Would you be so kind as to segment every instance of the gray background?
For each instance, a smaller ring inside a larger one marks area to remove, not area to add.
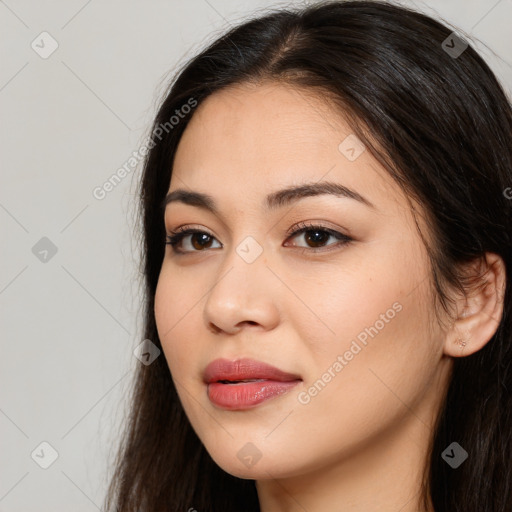
[[[134,217],[135,185],[140,176],[140,165],[100,201],[93,196],[94,188],[102,185],[143,143],[163,85],[174,69],[217,35],[249,13],[270,6],[289,6],[291,2],[210,0],[170,1],[69,0],[39,2],[0,0],[1,64],[0,68],[1,158],[0,218],[2,234],[0,278],[1,339],[2,343],[0,398],[1,457],[0,512],[57,511],[93,512],[100,509],[106,490],[108,465],[119,430],[132,372],[139,363],[132,350],[141,343],[139,306],[138,247],[133,235],[138,226]],[[512,89],[512,0],[401,1],[464,29],[510,93]],[[57,50],[45,59],[31,47],[33,40],[39,52],[49,52],[52,42],[43,32],[47,31],[58,44]],[[39,466],[52,462],[52,449],[40,444],[47,441],[59,455],[46,470]]]

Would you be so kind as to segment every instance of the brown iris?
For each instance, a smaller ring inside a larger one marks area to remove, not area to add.
[[[211,245],[213,238],[209,235],[205,233],[192,233],[190,239],[191,243],[194,248],[200,250],[206,248],[207,248]],[[197,244],[196,246],[196,242],[197,240]]]

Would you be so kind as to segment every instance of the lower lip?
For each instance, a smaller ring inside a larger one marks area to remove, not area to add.
[[[287,392],[301,381],[299,380],[285,382],[268,380],[263,381],[249,382],[244,383],[226,384],[218,382],[213,382],[208,384],[207,389],[208,396],[211,402],[217,406],[225,409],[232,410],[252,408],[263,402],[283,394]]]

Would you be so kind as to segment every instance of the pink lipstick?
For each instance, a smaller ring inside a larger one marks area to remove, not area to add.
[[[275,367],[262,362],[250,359],[240,359],[233,361],[225,359],[217,359],[208,365],[204,372],[204,381],[207,385],[207,392],[209,400],[215,405],[221,408],[231,410],[238,410],[252,408],[265,401],[283,394],[303,380],[298,375],[285,372]]]

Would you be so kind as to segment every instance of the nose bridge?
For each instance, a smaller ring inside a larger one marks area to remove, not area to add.
[[[224,260],[220,269],[218,279],[212,290],[212,293],[228,287],[227,293],[233,297],[242,296],[246,295],[251,289],[255,291],[254,286],[259,283],[262,284],[265,279],[265,273],[269,273],[266,267],[267,257],[262,243],[258,242],[254,236],[249,235],[244,237],[241,241],[237,243],[232,247],[228,249],[228,253],[224,255]],[[241,293],[237,293],[240,289]]]
[[[207,321],[226,331],[233,329],[239,322],[247,322],[265,324],[272,323],[275,319],[275,309],[273,302],[275,295],[267,286],[268,280],[273,278],[272,274],[267,267],[267,256],[262,243],[258,242],[255,237],[249,235],[233,246],[228,249],[228,253],[223,256],[224,260],[221,266],[215,283],[210,290],[207,296],[204,312]]]
[[[230,216],[234,219],[232,235],[229,246],[223,248],[223,261],[217,286],[225,280],[238,280],[239,284],[252,283],[251,274],[257,273],[259,280],[264,279],[264,274],[269,272],[265,265],[267,258],[268,244],[265,244],[265,232],[267,227],[258,204],[245,198],[244,204],[230,210]]]

